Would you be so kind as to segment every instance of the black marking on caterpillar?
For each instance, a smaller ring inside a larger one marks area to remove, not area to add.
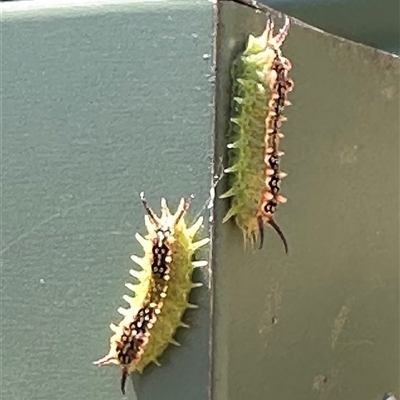
[[[118,326],[111,324],[110,326],[114,333],[110,340],[110,349],[107,355],[93,363],[100,366],[107,365],[118,365],[122,368],[121,391],[125,395],[125,386],[127,377],[136,370],[142,373],[146,366],[152,362],[160,365],[157,359],[164,351],[169,343],[180,345],[172,338],[179,326],[189,328],[181,321],[186,308],[197,308],[197,306],[189,303],[188,298],[191,289],[203,285],[191,281],[193,268],[207,266],[207,261],[191,261],[197,249],[209,242],[208,238],[195,242],[194,238],[202,225],[203,220],[201,216],[191,227],[187,227],[185,222],[184,217],[190,205],[190,199],[186,200],[182,199],[176,213],[172,215],[169,210],[165,199],[161,199],[161,217],[157,216],[148,205],[143,193],[141,193],[141,200],[147,212],[145,222],[148,232],[146,238],[136,233],[136,238],[143,247],[145,254],[142,258],[134,255],[130,257],[143,269],[141,271],[131,270],[130,274],[139,280],[139,284],[126,283],[127,287],[135,293],[134,297],[124,296],[130,307],[126,309],[121,307],[117,310],[124,317]]]
[[[230,130],[233,142],[228,145],[230,167],[224,171],[230,174],[230,189],[220,198],[231,198],[231,207],[224,218],[223,223],[234,217],[244,236],[244,242],[254,244],[258,235],[260,242],[258,248],[262,248],[264,240],[264,227],[267,223],[276,231],[283,243],[286,253],[288,252],[287,240],[274,218],[277,206],[288,200],[280,194],[281,181],[287,174],[280,170],[280,159],[284,154],[279,148],[279,143],[283,135],[280,130],[282,123],[287,120],[283,115],[284,107],[290,105],[286,95],[293,89],[293,82],[288,76],[291,66],[290,60],[282,56],[281,47],[286,39],[290,26],[290,21],[287,16],[283,27],[274,37],[274,24],[271,18],[268,18],[266,29],[260,37],[249,36],[247,48],[235,61],[232,70],[233,82],[233,113]]]

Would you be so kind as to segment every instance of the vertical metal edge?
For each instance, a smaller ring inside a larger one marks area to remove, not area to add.
[[[214,178],[222,161],[222,167],[226,166],[226,147],[227,143],[226,132],[228,128],[230,112],[231,86],[231,78],[230,71],[233,60],[246,45],[248,32],[233,43],[226,44],[227,37],[223,20],[224,7],[230,7],[234,6],[250,9],[258,14],[261,30],[264,23],[265,16],[259,10],[258,3],[245,4],[231,0],[213,0],[213,16],[214,20],[213,33],[213,53],[212,57],[214,77],[215,77],[213,100],[213,144],[212,148],[213,156],[212,174],[213,178],[212,186],[215,190],[215,204],[211,211],[213,224],[210,224],[211,244],[210,253],[211,257],[210,268],[215,270],[211,273],[211,332],[210,341],[211,361],[210,400],[229,400],[229,368],[228,349],[222,344],[228,342],[222,338],[227,335],[229,328],[228,324],[230,312],[229,305],[229,297],[220,302],[223,297],[221,289],[223,280],[224,269],[220,259],[226,245],[227,238],[226,233],[228,222],[222,227],[222,219],[227,210],[226,201],[219,200],[219,196],[226,190],[227,183],[224,176],[216,186]],[[229,57],[221,56],[221,50],[225,47],[231,47]],[[257,29],[257,23],[252,26]],[[273,9],[271,13],[277,14]],[[221,315],[229,317],[220,318]],[[216,295],[218,290],[220,295]]]
[[[217,156],[216,151],[216,115],[215,111],[216,105],[216,99],[217,61],[217,45],[219,5],[218,0],[212,3],[212,69],[214,82],[212,97],[212,109],[211,138],[211,152],[212,156],[211,169],[211,187],[216,195],[216,189],[214,186],[214,178],[216,170],[216,160]],[[212,400],[214,386],[213,382],[214,368],[213,352],[214,342],[214,307],[215,295],[213,267],[214,251],[214,236],[215,210],[214,205],[209,212],[209,228],[210,240],[209,263],[210,304],[209,355],[209,376],[208,399]],[[215,202],[215,197],[213,201]]]

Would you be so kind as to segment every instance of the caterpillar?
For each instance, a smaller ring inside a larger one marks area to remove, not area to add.
[[[233,218],[243,233],[244,243],[254,244],[259,237],[259,248],[262,248],[264,240],[264,225],[270,225],[279,236],[287,254],[288,248],[287,240],[276,222],[274,216],[278,205],[288,200],[280,194],[281,180],[288,175],[280,170],[280,158],[285,154],[278,148],[283,135],[280,129],[286,118],[283,114],[284,107],[291,104],[286,96],[293,88],[293,81],[287,76],[292,67],[290,61],[282,55],[281,48],[289,32],[290,22],[287,16],[283,27],[274,37],[274,23],[269,16],[264,32],[258,38],[250,34],[245,51],[234,60],[231,73],[233,82],[232,114],[229,131],[232,141],[228,145],[229,168],[224,169],[229,175],[229,189],[220,198],[231,198],[230,208],[223,219],[223,223]]]
[[[165,199],[161,198],[161,217],[157,216],[149,206],[143,192],[140,197],[147,214],[144,219],[148,234],[144,237],[137,233],[136,238],[143,247],[145,255],[141,257],[132,254],[131,259],[141,267],[140,271],[131,269],[130,274],[138,280],[137,284],[126,283],[126,287],[134,292],[134,297],[122,296],[130,304],[128,309],[120,307],[117,311],[124,317],[118,326],[111,323],[110,327],[114,333],[110,340],[110,348],[108,354],[93,364],[100,366],[111,365],[118,365],[122,368],[121,391],[125,396],[125,386],[127,377],[134,371],[141,373],[152,362],[160,366],[158,358],[163,353],[170,343],[179,346],[179,344],[173,337],[178,327],[190,327],[181,320],[187,308],[198,308],[187,301],[192,288],[200,287],[203,283],[193,283],[191,277],[194,268],[207,266],[208,262],[204,260],[193,261],[197,250],[209,242],[209,237],[194,242],[195,237],[203,223],[203,217],[198,218],[191,227],[187,227],[184,217],[190,206],[191,198],[186,200],[182,198],[175,214],[171,214]]]

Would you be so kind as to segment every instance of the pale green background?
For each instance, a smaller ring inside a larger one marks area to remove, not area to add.
[[[91,362],[107,353],[111,331],[108,325],[121,319],[115,309],[125,305],[121,295],[128,293],[123,283],[133,280],[128,271],[134,266],[129,255],[142,250],[133,235],[138,231],[144,233],[143,208],[137,194],[144,189],[151,205],[158,210],[161,196],[165,196],[174,209],[181,198],[195,192],[191,217],[200,212],[208,196],[211,159],[211,85],[207,79],[211,64],[201,56],[211,51],[212,24],[211,9],[206,2],[193,2],[192,7],[176,2],[168,5],[131,3],[126,5],[6,13],[2,24],[3,84],[3,155],[2,253],[3,259],[2,326],[3,346],[2,395],[4,400],[98,400],[122,398],[119,387],[120,372],[118,368],[97,368]],[[144,380],[137,384],[139,399],[185,399],[202,400],[207,397],[209,354],[209,295],[205,287],[196,291],[194,298],[201,306],[198,311],[188,312],[186,320],[193,327],[177,336],[183,346],[169,348],[163,360],[164,368],[150,367]],[[132,386],[128,382],[127,399],[134,399]]]
[[[137,195],[143,189],[154,209],[163,195],[174,208],[181,196],[195,193],[191,217],[201,211],[209,195],[213,147],[211,63],[203,54],[211,54],[213,9],[210,1],[124,2],[110,6],[87,6],[4,12],[2,22],[2,380],[1,395],[8,400],[122,399],[119,389],[120,371],[116,368],[96,368],[90,363],[107,352],[111,322],[118,322],[117,307],[123,305],[124,283],[129,279],[130,255],[140,251],[133,234],[143,231],[143,210]],[[290,201],[279,209],[278,219],[290,242],[290,256],[285,257],[278,239],[268,230],[265,250],[255,254],[242,253],[241,237],[234,225],[219,225],[226,204],[217,200],[215,209],[214,314],[210,314],[210,293],[206,287],[193,293],[201,308],[186,315],[192,329],[178,333],[181,348],[170,347],[161,360],[163,368],[151,366],[143,378],[134,381],[139,400],[201,400],[209,398],[210,389],[217,400],[255,399],[304,400],[321,399],[378,400],[386,390],[398,391],[398,208],[399,112],[398,95],[398,61],[389,56],[293,26],[285,51],[292,60],[295,85],[286,130],[284,168],[289,174],[282,189]],[[261,16],[247,9],[230,5],[221,15],[216,106],[216,159],[223,155],[229,91],[227,70],[231,57],[243,44],[249,32],[261,32]],[[338,338],[332,339],[338,319],[342,308],[347,318]],[[210,315],[213,320],[213,369],[210,368]],[[132,386],[128,384],[127,399],[134,399]],[[326,385],[318,384],[321,375],[328,378]],[[196,277],[208,284],[207,273]],[[271,316],[277,317],[278,323],[271,327]]]
[[[288,203],[279,207],[276,217],[289,242],[289,256],[285,256],[280,238],[269,228],[263,252],[242,252],[242,233],[232,224],[215,224],[214,261],[215,294],[213,399],[224,400],[262,399],[297,400],[327,399],[332,400],[381,400],[385,391],[393,391],[399,396],[399,70],[399,60],[393,56],[322,34],[307,27],[293,25],[284,48],[284,54],[292,60],[295,88],[289,97],[293,104],[285,113],[289,119],[282,127],[285,136],[281,145],[286,154],[282,160],[282,169],[289,173],[282,186],[282,194],[288,197]],[[263,14],[225,0],[220,7],[217,47],[216,144],[218,156],[226,143],[230,87],[229,72],[232,59],[244,46],[248,33],[260,34],[265,24]],[[216,202],[216,220],[220,221],[228,205]],[[226,191],[224,180],[217,193]]]
[[[280,11],[285,12],[331,34],[337,35],[347,39],[366,44],[389,52],[400,53],[400,4],[398,0],[268,0],[262,0],[260,1]]]

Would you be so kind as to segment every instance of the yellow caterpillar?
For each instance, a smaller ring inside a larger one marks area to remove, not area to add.
[[[287,99],[287,95],[293,88],[293,82],[288,76],[291,66],[289,60],[282,56],[281,48],[289,32],[290,21],[287,17],[283,28],[274,36],[274,22],[269,18],[264,32],[260,37],[249,36],[247,48],[235,61],[232,68],[233,88],[232,116],[230,125],[229,166],[225,172],[230,174],[229,184],[230,188],[221,198],[231,198],[231,206],[223,220],[223,223],[233,217],[243,233],[245,245],[249,241],[253,246],[258,236],[260,240],[259,249],[263,246],[265,224],[270,225],[279,235],[288,253],[288,247],[286,239],[274,218],[276,207],[288,200],[280,194],[280,182],[287,174],[280,170],[280,158],[284,153],[279,150],[279,143],[283,135],[280,130],[282,124],[286,119],[283,115],[284,107],[291,104]]]
[[[205,260],[193,261],[196,250],[210,241],[206,238],[195,242],[194,239],[203,222],[202,216],[190,227],[186,226],[184,217],[190,205],[190,200],[181,199],[178,209],[175,214],[171,214],[165,199],[161,199],[161,217],[157,216],[148,205],[143,193],[141,193],[141,199],[146,210],[145,223],[148,233],[146,237],[136,234],[136,238],[143,247],[145,253],[143,257],[132,255],[131,259],[141,267],[141,271],[131,270],[130,274],[140,281],[135,285],[127,282],[126,287],[134,292],[134,297],[126,296],[122,297],[129,303],[129,308],[118,308],[119,313],[124,317],[118,326],[111,324],[111,328],[114,333],[110,340],[110,349],[107,355],[93,363],[100,366],[107,365],[119,365],[122,369],[121,390],[125,395],[125,383],[129,374],[136,370],[142,373],[146,366],[152,362],[160,365],[157,359],[164,351],[170,343],[179,345],[173,337],[178,327],[190,327],[181,321],[186,308],[198,308],[187,301],[192,288],[202,286],[202,283],[193,283],[191,279],[194,267],[203,267],[209,264]]]

